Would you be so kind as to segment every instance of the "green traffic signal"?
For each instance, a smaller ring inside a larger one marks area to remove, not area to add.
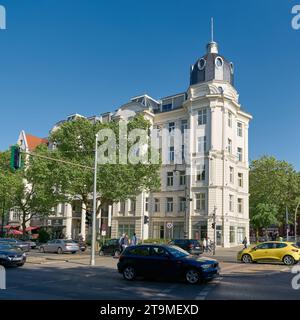
[[[20,169],[21,167],[21,156],[20,147],[18,146],[12,146],[11,149],[11,154],[10,165],[11,169],[16,170]]]

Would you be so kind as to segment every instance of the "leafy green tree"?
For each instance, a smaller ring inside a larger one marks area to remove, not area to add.
[[[16,174],[10,170],[10,151],[0,152],[0,197],[1,219],[1,233],[3,236],[3,229],[5,221],[7,218],[8,212],[11,207],[13,207],[15,199],[16,193],[17,188],[22,184],[22,179],[20,174]]]
[[[101,204],[97,208],[98,213],[102,204],[109,204],[130,198],[133,198],[143,191],[148,190],[158,190],[160,186],[159,170],[160,164],[143,163],[133,164],[129,163],[125,164],[119,164],[119,155],[117,151],[116,158],[117,158],[116,164],[99,164],[97,172],[98,178],[97,182],[98,192],[97,198]],[[110,129],[115,133],[117,150],[122,140],[119,139],[119,122],[114,121],[106,123],[97,122],[93,123],[86,119],[82,118],[76,120],[64,123],[50,135],[50,142],[56,146],[54,155],[61,159],[92,168],[94,167],[95,135],[102,129]],[[65,190],[66,193],[83,201],[88,211],[91,212],[90,203],[90,197],[93,191],[93,170],[61,164],[57,164],[65,181],[69,181],[69,185]],[[150,130],[150,123],[140,115],[128,121],[127,126],[127,134],[134,129],[139,129]],[[127,144],[129,149],[136,141]]]
[[[275,205],[277,208],[276,216],[277,222],[281,225],[285,223],[285,218],[286,206],[290,212],[294,212],[296,205],[295,200],[300,193],[300,182],[299,175],[295,170],[292,165],[285,161],[280,161],[273,157],[263,156],[262,158],[252,161],[250,168],[249,180],[250,200],[250,217],[251,221],[256,214],[257,216],[257,209],[259,204],[266,204]]]
[[[273,204],[263,203],[258,203],[253,214],[251,217],[251,224],[254,228],[256,232],[256,239],[258,239],[259,231],[260,229],[265,228],[273,224],[277,224],[278,222],[277,218],[278,214],[278,210],[277,206]]]

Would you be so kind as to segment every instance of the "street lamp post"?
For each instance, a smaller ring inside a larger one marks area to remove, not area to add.
[[[95,265],[95,252],[96,232],[96,213],[97,207],[96,209],[97,203],[97,169],[98,155],[97,151],[98,145],[98,134],[96,134],[95,139],[95,152],[94,171],[94,178],[93,197],[93,207],[92,226],[92,232],[91,251],[91,256],[90,265],[93,266]]]
[[[213,217],[213,225],[214,229],[213,227],[214,233],[214,240],[213,251],[213,255],[215,255],[216,245],[216,214],[217,208],[218,207],[214,206],[214,209],[212,217]]]

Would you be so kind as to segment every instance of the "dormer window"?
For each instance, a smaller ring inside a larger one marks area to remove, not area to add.
[[[198,68],[199,70],[203,70],[205,68],[206,64],[206,60],[203,58],[201,58],[198,62]]]
[[[223,66],[223,59],[221,57],[217,57],[215,61],[216,66],[219,68]]]

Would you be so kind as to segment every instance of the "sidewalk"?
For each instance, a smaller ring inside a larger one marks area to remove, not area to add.
[[[216,250],[216,254],[214,255],[213,256],[212,252],[203,253],[202,257],[203,256],[205,256],[213,258],[219,261],[220,262],[226,262],[237,263],[237,253],[241,250],[243,249],[243,245],[239,245],[241,246],[238,246],[230,248],[221,248],[217,247]]]

